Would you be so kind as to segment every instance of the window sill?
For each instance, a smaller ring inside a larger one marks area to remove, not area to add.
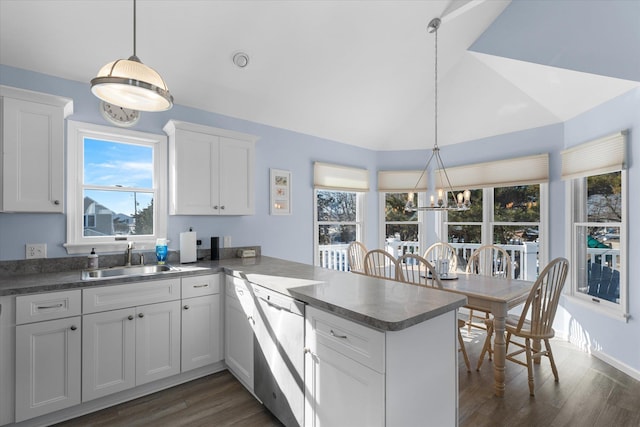
[[[97,253],[104,253],[125,251],[129,242],[134,242],[134,250],[148,250],[155,251],[155,239],[149,240],[137,240],[132,238],[131,240],[125,240],[109,242],[77,243],[66,243],[62,245],[66,248],[68,255],[88,254],[94,247],[96,252]]]
[[[628,323],[630,316],[631,315],[623,311],[622,307],[613,307],[613,303],[609,303],[604,300],[597,302],[587,298],[574,295],[564,295],[567,301],[592,310],[600,314],[604,315],[613,319]]]

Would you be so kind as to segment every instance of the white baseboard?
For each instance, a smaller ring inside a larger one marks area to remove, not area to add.
[[[624,363],[619,361],[600,351],[591,349],[591,354],[601,360],[619,370],[635,379],[635,380],[640,381],[640,371],[637,370]]]

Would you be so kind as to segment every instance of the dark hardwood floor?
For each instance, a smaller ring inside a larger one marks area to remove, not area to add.
[[[535,369],[536,397],[529,397],[526,368],[509,362],[506,369],[506,397],[500,398],[493,396],[493,377],[492,364],[486,360],[481,371],[466,372],[461,353],[459,360],[459,387],[460,405],[459,418],[461,427],[514,426],[640,427],[640,383],[605,363],[578,350],[570,344],[554,339],[552,345],[561,381],[555,383],[547,358]],[[251,396],[229,372],[225,371],[204,378],[57,425],[61,427],[86,426],[278,426],[282,425]],[[469,335],[463,333],[473,368],[477,361],[485,334],[480,330]]]

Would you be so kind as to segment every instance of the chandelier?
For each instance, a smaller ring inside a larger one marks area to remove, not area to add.
[[[415,186],[416,192],[420,182],[424,176],[432,162],[435,162],[435,172],[437,176],[437,185],[434,192],[430,196],[430,200],[428,206],[415,206],[413,199],[413,193],[409,194],[408,200],[405,206],[405,210],[410,211],[464,211],[469,209],[470,205],[470,190],[465,190],[456,194],[450,181],[445,167],[440,155],[440,149],[438,145],[438,36],[437,32],[441,23],[441,18],[435,18],[430,21],[428,28],[429,32],[435,34],[435,63],[434,95],[435,127],[434,144],[431,155],[428,160]]]
[[[91,80],[91,90],[94,95],[106,102],[125,108],[144,111],[162,111],[170,109],[173,104],[173,98],[161,76],[153,69],[143,64],[136,55],[136,0],[133,0],[133,55],[126,59],[121,59],[108,63],[100,69],[97,76]]]

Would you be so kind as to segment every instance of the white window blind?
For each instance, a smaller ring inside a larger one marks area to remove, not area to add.
[[[427,191],[427,173],[419,170],[408,170],[406,171],[378,171],[378,191],[382,192],[399,193],[418,191]]]
[[[624,170],[625,166],[626,136],[628,131],[622,131],[612,135],[575,146],[566,150],[562,151],[562,179],[571,179],[608,173]]]
[[[334,190],[347,191],[365,192],[369,191],[369,176],[368,171],[369,170],[319,162],[314,162],[314,189]]]
[[[475,189],[493,187],[501,187],[545,183],[549,181],[549,153],[542,154],[482,163],[460,166],[446,169],[450,181],[455,190],[471,188]]]

